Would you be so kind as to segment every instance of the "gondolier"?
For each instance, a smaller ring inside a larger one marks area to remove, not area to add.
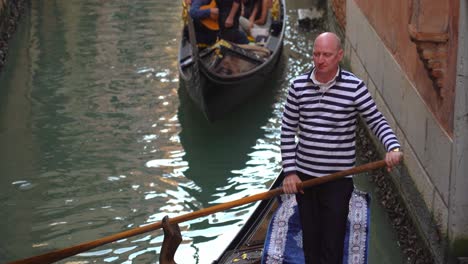
[[[314,42],[313,54],[314,68],[309,72],[295,78],[289,90],[283,113],[281,136],[281,147],[283,171],[286,175],[283,185],[284,193],[296,193],[303,230],[303,247],[306,263],[320,263],[327,264],[342,263],[343,255],[343,245],[349,201],[353,188],[352,177],[331,182],[302,191],[296,188],[296,183],[309,179],[348,169],[355,165],[355,138],[358,113],[362,117],[373,132],[379,139],[387,151],[385,160],[389,169],[399,164],[402,157],[398,140],[384,117],[378,110],[364,82],[348,71],[341,69],[339,64],[343,56],[340,38],[335,34],[328,31],[319,35]]]

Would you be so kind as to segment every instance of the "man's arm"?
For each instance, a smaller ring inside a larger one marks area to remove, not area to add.
[[[190,10],[190,16],[194,19],[198,20],[203,19],[210,17],[211,11],[210,9],[206,9],[200,10],[201,6],[205,5],[203,1],[199,0],[193,0],[192,3]]]
[[[240,6],[240,4],[239,0],[234,0],[229,14],[225,21],[225,26],[226,28],[230,28],[233,26],[234,22],[234,18]]]
[[[385,118],[378,109],[367,88],[363,82],[358,87],[355,99],[356,106],[359,112],[369,127],[384,146],[387,152],[386,157],[387,168],[389,171],[395,166],[399,164],[402,158],[402,153],[400,150],[401,147],[395,134]]]
[[[262,8],[260,18],[256,20],[255,21],[254,23],[258,25],[264,25],[266,22],[268,14],[268,12],[270,8],[270,0],[259,0],[262,1]]]
[[[288,91],[288,95],[284,107],[282,121],[280,140],[281,151],[283,171],[285,174],[289,174],[296,173],[296,166],[295,162],[296,154],[296,144],[295,140],[298,129],[299,123],[299,105],[297,96],[293,85],[292,84]]]
[[[250,26],[251,29],[255,21],[255,19],[259,10],[259,8],[260,2],[258,1],[257,0],[254,4],[254,6],[252,10],[251,14],[249,18]]]
[[[283,172],[286,176],[283,182],[283,191],[286,193],[293,193],[302,192],[302,190],[298,190],[296,184],[301,181],[296,172],[295,158],[296,156],[296,144],[295,139],[299,124],[299,107],[298,98],[294,88],[294,84],[292,84],[288,91],[288,94],[284,108],[282,120],[281,133],[281,141],[280,139]]]

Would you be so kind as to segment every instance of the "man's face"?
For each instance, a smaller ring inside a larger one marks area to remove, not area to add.
[[[317,38],[314,44],[313,55],[313,59],[315,67],[316,74],[335,74],[338,68],[339,63],[343,56],[343,50],[337,45],[336,40],[328,36],[320,38]]]

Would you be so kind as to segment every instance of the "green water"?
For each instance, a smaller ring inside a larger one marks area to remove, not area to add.
[[[279,66],[261,93],[224,120],[213,124],[208,123],[179,86],[177,59],[182,10],[180,1],[159,0],[121,1],[44,1],[33,1],[10,44],[8,60],[0,78],[0,262],[15,260],[97,239],[161,220],[165,215],[176,216],[267,190],[280,170],[279,138],[281,110],[289,80],[310,67],[313,33],[298,30],[296,10],[304,1],[293,1],[289,12],[284,50]],[[247,205],[180,224],[184,239],[175,256],[178,263],[211,263],[226,246],[256,206]],[[103,246],[67,259],[61,263],[156,263],[163,233],[159,230]],[[370,258],[382,263],[400,263],[401,256],[386,215],[374,202]]]

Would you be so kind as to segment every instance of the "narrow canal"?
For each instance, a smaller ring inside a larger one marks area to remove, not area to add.
[[[312,43],[315,33],[301,30],[297,22],[297,9],[308,7],[309,0],[288,0],[288,18],[283,57],[271,81],[260,94],[226,119],[213,124],[208,123],[179,86],[177,59],[182,7],[180,1],[159,0],[119,1],[39,1],[31,1],[31,7],[24,16],[10,45],[8,61],[0,77],[0,262],[11,261],[86,242],[161,220],[166,215],[173,217],[266,190],[280,171],[279,133],[282,106],[290,78],[310,68]],[[180,224],[184,239],[175,257],[178,263],[211,263],[225,247],[254,209],[255,203]],[[163,233],[159,230],[113,243],[67,259],[61,263],[156,263]],[[374,199],[371,209],[370,263],[403,263],[403,257],[385,212]],[[372,193],[373,189],[364,176],[357,176],[357,181],[360,187]]]

